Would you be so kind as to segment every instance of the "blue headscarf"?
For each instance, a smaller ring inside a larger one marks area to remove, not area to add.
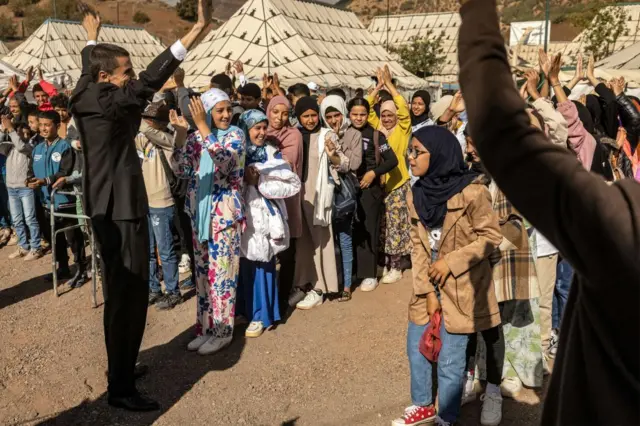
[[[246,166],[255,163],[263,163],[267,161],[266,145],[258,146],[254,144],[250,139],[249,130],[259,123],[267,121],[267,116],[260,110],[253,109],[245,111],[240,117],[238,124],[241,130],[244,132],[246,141]]]
[[[199,182],[197,190],[197,208],[195,221],[197,225],[198,240],[202,242],[210,240],[211,220],[211,214],[214,182],[215,165],[211,156],[208,151],[201,153],[198,172]],[[217,141],[221,141],[227,134],[235,130],[240,130],[235,126],[231,126],[225,130],[215,128],[213,122],[211,111],[217,103],[224,101],[229,101],[228,95],[219,89],[211,89],[203,94],[201,98],[204,107],[207,114],[207,123],[212,132],[211,134]],[[200,135],[203,140],[210,135]]]
[[[447,201],[455,195],[459,193],[477,177],[478,173],[474,171],[470,171],[464,161],[460,145],[456,137],[448,130],[438,126],[427,126],[418,130],[413,135],[430,153],[429,167],[426,174],[418,178],[412,188],[415,209],[423,225],[429,229],[439,228],[443,225],[447,211]]]

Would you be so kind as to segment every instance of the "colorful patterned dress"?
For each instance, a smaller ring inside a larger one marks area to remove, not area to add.
[[[243,187],[245,155],[245,134],[239,129],[233,128],[218,140],[214,132],[203,140],[198,131],[190,135],[185,146],[176,151],[173,158],[177,165],[176,175],[190,178],[186,200],[185,209],[190,216],[193,230],[197,302],[196,335],[201,336],[205,334],[221,338],[232,336],[233,332],[239,266],[241,226],[244,220],[242,193]],[[198,207],[199,168],[201,155],[210,155],[214,163],[211,210],[211,222],[210,237],[208,241],[199,241],[196,218]]]

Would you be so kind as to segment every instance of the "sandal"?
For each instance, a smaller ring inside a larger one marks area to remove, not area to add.
[[[350,301],[352,297],[352,293],[351,292],[343,291],[341,293],[338,301],[341,302],[346,302]]]

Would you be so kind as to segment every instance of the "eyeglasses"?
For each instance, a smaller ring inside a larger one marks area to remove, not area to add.
[[[410,159],[416,159],[421,155],[426,154],[429,152],[427,151],[421,151],[417,150],[412,147],[410,147],[407,152],[407,157]]]

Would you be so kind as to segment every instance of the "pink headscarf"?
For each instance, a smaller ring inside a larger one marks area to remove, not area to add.
[[[393,100],[388,100],[381,103],[380,108],[380,116],[382,119],[382,114],[387,111],[393,113],[391,114],[397,115],[397,108]],[[397,123],[392,129],[387,130],[380,122],[380,127],[379,131],[384,134],[387,139],[396,127]]]

